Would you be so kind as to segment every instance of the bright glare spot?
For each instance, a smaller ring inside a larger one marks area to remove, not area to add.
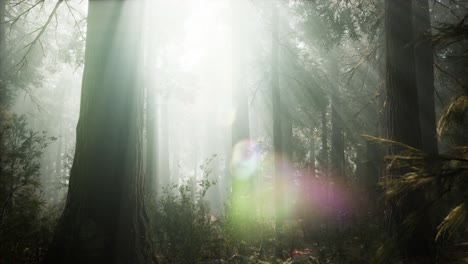
[[[246,140],[240,142],[236,144],[233,150],[232,158],[231,163],[231,169],[234,179],[245,180],[251,178],[255,173],[258,168],[259,162],[259,155],[258,146],[253,142]]]

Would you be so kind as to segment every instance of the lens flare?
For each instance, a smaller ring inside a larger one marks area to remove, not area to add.
[[[242,180],[246,180],[253,177],[258,167],[259,163],[259,155],[260,157],[259,149],[257,144],[248,140],[244,140],[236,144],[233,151],[231,162],[231,169],[232,175],[235,179]]]

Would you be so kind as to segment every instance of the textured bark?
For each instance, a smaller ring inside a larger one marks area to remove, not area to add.
[[[140,49],[139,1],[102,1],[94,0],[89,3],[85,61],[81,100],[80,116],[77,128],[77,136],[75,156],[71,172],[69,189],[65,209],[59,222],[55,236],[44,263],[64,264],[85,263],[123,263],[127,264],[158,263],[153,254],[144,202],[144,180],[142,159],[143,99],[142,87],[139,83],[138,53]]]
[[[386,0],[386,47],[387,51],[386,58],[386,103],[385,108],[386,112],[387,134],[387,138],[418,148],[422,147],[421,146],[418,100],[416,85],[414,66],[413,33],[411,26],[412,22],[411,9],[411,1],[401,0]]]
[[[416,84],[413,39],[412,20],[412,2],[405,0],[386,0],[386,100],[385,104],[386,134],[387,138],[417,148],[422,147],[418,100],[418,93]],[[415,228],[412,234],[408,235],[410,239],[405,239],[398,243],[401,253],[411,263],[420,262],[432,256],[431,244],[433,240],[431,223],[421,216],[421,222]],[[392,205],[392,221],[395,228],[399,228],[403,221],[410,214],[417,211],[423,215],[425,212],[419,212],[424,201],[423,193],[414,193],[406,198],[405,203],[399,207]],[[396,177],[405,173],[402,169],[388,172],[388,177]],[[389,149],[389,154],[397,154],[402,150],[395,147]]]
[[[415,0],[413,3],[413,9],[414,49],[416,84],[418,89],[419,105],[420,123],[421,129],[422,149],[432,154],[438,154],[438,147],[436,127],[435,102],[434,99],[434,66],[433,49],[431,41],[431,27],[430,14],[428,0]]]

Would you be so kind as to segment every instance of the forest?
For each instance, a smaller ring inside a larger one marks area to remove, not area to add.
[[[223,264],[317,264],[346,263],[354,264],[468,263],[468,0],[81,0],[0,0],[0,264]]]

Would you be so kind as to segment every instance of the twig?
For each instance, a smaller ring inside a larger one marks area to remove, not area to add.
[[[42,36],[55,15],[60,5],[62,4],[63,0],[58,0],[56,4],[50,14],[45,24],[37,30],[41,29],[40,30],[39,32],[36,36],[33,41],[25,46],[25,48],[28,48],[26,52],[22,58],[17,64],[16,66],[19,66],[19,71],[27,62],[27,57],[30,53],[32,49],[36,44]]]

